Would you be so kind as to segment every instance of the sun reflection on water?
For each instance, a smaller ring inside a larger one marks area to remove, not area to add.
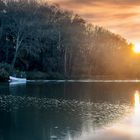
[[[121,120],[117,123],[115,123],[110,126],[104,126],[100,128],[96,129],[93,129],[92,122],[92,117],[90,113],[92,111],[92,107],[91,109],[89,105],[88,107],[89,115],[88,117],[83,119],[83,128],[81,133],[75,136],[68,135],[66,139],[67,140],[93,140],[91,139],[98,140],[129,140],[127,139],[136,140],[140,140],[140,91],[135,91],[133,94],[133,107],[132,107],[129,115],[128,113],[125,118]]]
[[[134,109],[136,114],[140,114],[140,95],[139,91],[136,91],[134,95],[134,106],[135,104]]]

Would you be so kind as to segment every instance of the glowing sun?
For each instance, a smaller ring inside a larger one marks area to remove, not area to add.
[[[134,48],[133,46],[133,51],[136,53],[140,53],[140,44],[139,43],[135,43]]]

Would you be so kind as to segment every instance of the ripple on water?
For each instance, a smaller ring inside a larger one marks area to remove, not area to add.
[[[106,102],[100,103],[87,102],[75,100],[62,100],[45,98],[29,97],[25,97],[9,95],[2,95],[4,96],[0,96],[0,111],[11,112],[12,112],[20,110],[39,110],[43,112],[43,113],[48,112],[46,113],[52,112],[58,116],[60,115],[64,122],[67,122],[69,118],[69,123],[78,122],[82,124],[87,130],[90,126],[99,127],[108,124],[109,124],[117,120],[123,118],[121,117],[130,112],[131,108],[129,105],[125,104],[111,104]],[[69,129],[72,131],[70,127]]]
[[[18,109],[22,109],[33,108],[43,110],[43,111],[48,110],[66,111],[75,112],[82,116],[86,117],[87,116],[91,116],[91,114],[93,114],[95,115],[91,117],[102,118],[102,116],[105,120],[105,117],[109,117],[113,119],[115,116],[115,118],[119,115],[123,115],[121,114],[125,113],[129,112],[130,108],[130,106],[125,104],[111,104],[106,102],[104,103],[99,103],[87,102],[75,100],[61,100],[45,98],[29,97],[25,97],[9,95],[2,95],[4,96],[0,96],[0,110],[11,111],[13,111]]]

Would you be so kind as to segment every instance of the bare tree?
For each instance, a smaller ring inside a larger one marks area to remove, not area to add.
[[[26,29],[26,25],[25,21],[21,21],[23,20],[19,21],[19,25],[17,25],[17,31],[15,33],[15,39],[14,37],[15,44],[14,49],[15,47],[15,52],[14,57],[12,63],[12,70],[14,68],[15,64],[18,54],[19,50],[22,45],[22,43],[26,35],[25,31]]]

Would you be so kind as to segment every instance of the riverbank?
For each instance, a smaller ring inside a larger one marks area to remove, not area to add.
[[[75,82],[76,83],[140,83],[140,80],[135,79],[137,80],[92,80],[86,79],[88,80],[28,80],[25,82],[32,82],[30,83],[35,82],[42,82],[46,83],[44,82],[48,83],[46,82],[51,83],[51,82],[54,83],[67,83],[65,82],[71,83]],[[21,82],[16,82],[17,84]]]
[[[125,83],[129,82],[127,83],[140,83],[140,79],[136,79],[138,78],[134,79],[68,79],[62,80],[64,79],[59,80],[59,79],[50,80],[46,80],[40,79],[41,80],[37,79],[31,80],[27,79],[26,82],[56,82],[60,83],[63,82],[61,83],[66,82],[70,82],[68,83],[73,82],[84,83],[88,82],[86,83],[90,82],[88,83],[92,82],[90,83],[94,82],[92,83],[96,82],[95,83],[97,82],[101,83],[105,83],[108,82],[106,83],[112,82],[121,83],[125,82],[123,83],[127,82]],[[0,81],[1,82],[9,82],[9,80],[5,80],[3,81],[4,80]],[[16,81],[16,83],[20,83],[20,81]]]

